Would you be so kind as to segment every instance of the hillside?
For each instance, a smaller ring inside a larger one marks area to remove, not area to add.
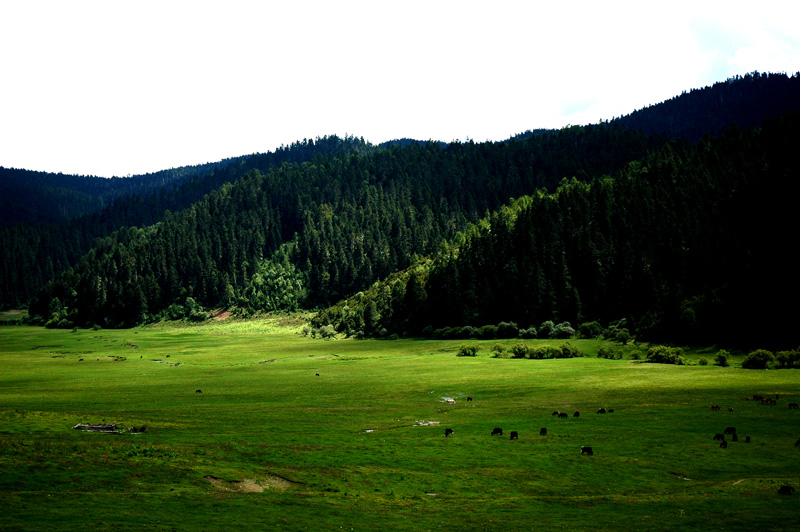
[[[466,257],[483,240],[465,240],[480,231],[469,227],[483,218],[499,219],[523,205],[532,209],[524,225],[508,224],[519,243],[535,239],[544,243],[513,269],[510,254],[522,250],[503,240],[475,252],[474,264],[459,274],[440,295],[472,298],[470,302],[438,303],[459,313],[450,324],[490,323],[497,319],[512,319],[501,312],[512,285],[518,296],[537,300],[536,305],[514,302],[516,321],[533,324],[542,319],[614,319],[629,316],[651,332],[676,333],[669,314],[689,300],[711,301],[737,285],[711,284],[707,278],[714,264],[749,274],[753,240],[730,238],[731,228],[743,225],[725,191],[739,199],[743,188],[725,188],[730,182],[746,184],[750,198],[758,198],[762,188],[779,189],[790,177],[758,163],[767,156],[783,161],[787,154],[766,149],[762,133],[737,128],[726,137],[733,147],[705,138],[698,144],[628,129],[615,122],[521,136],[503,143],[451,143],[404,141],[342,153],[316,154],[311,161],[255,169],[204,196],[186,210],[170,212],[154,226],[108,233],[73,269],[53,277],[30,305],[35,319],[59,326],[85,325],[124,326],[166,318],[202,318],[204,309],[227,307],[244,314],[276,309],[328,307],[415,263],[418,257],[439,253]],[[774,86],[776,96],[797,77],[759,75],[726,82],[742,94],[755,87],[750,104],[741,103],[710,122],[719,124],[770,95],[764,87]],[[452,315],[419,313],[413,295],[398,308],[419,317],[415,324],[393,323],[386,308],[378,313],[385,322],[373,331],[413,332]],[[5,263],[4,272],[16,268],[2,287],[10,291],[31,271]],[[590,241],[564,247],[565,219],[573,233],[591,235]],[[677,109],[668,102],[645,113],[651,123]],[[499,281],[475,291],[465,284],[471,275]],[[696,268],[674,267],[676,259],[695,263],[693,253],[708,250]],[[591,211],[598,199],[612,204],[599,221]],[[402,300],[407,292],[404,282],[383,299]],[[704,234],[712,217],[719,216],[716,234]],[[678,101],[717,90],[708,88],[676,97]],[[687,303],[696,315],[709,308],[699,303]],[[490,215],[517,197],[514,208]],[[638,304],[632,307],[623,294],[636,294]],[[40,278],[49,278],[48,252]],[[130,212],[159,212],[130,205]],[[566,199],[566,214],[553,207]],[[674,234],[660,235],[658,228],[673,228]],[[113,208],[106,213],[113,218],[124,210]],[[424,299],[432,306],[434,301],[426,287]],[[355,332],[359,327],[339,325]]]

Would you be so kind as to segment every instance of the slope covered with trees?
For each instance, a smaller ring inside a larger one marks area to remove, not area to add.
[[[352,334],[418,334],[448,327],[480,326],[513,323],[524,329],[539,327],[544,321],[579,323],[598,320],[605,323],[624,318],[645,337],[664,340],[757,343],[774,342],[785,347],[797,342],[792,305],[800,294],[792,240],[800,227],[793,210],[794,197],[789,193],[799,175],[794,155],[800,136],[800,115],[793,113],[778,119],[768,119],[759,131],[731,128],[718,139],[707,138],[696,145],[666,145],[613,174],[585,182],[567,180],[553,193],[542,192],[518,200],[482,220],[455,244],[361,294],[320,313],[315,322]]]

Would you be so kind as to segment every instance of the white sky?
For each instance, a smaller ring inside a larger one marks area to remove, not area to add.
[[[270,150],[297,140],[332,134],[362,136],[373,144],[400,137],[442,140],[500,140],[529,129],[591,123],[619,116],[697,88],[750,72],[800,72],[800,2],[792,1],[538,1],[469,0],[275,1],[77,1],[0,0],[0,166],[99,176],[125,176]]]

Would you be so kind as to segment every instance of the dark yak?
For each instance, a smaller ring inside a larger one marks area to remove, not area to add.
[[[202,393],[201,389],[196,389],[195,393]]]
[[[789,402],[788,408],[791,409],[796,409],[800,408],[800,406],[798,406],[798,403],[794,402],[790,403]]]
[[[713,438],[716,442],[717,440],[721,441],[725,440],[725,436],[721,433],[716,433]]]
[[[581,449],[581,454],[586,454],[590,456],[593,456],[593,451],[592,447],[588,446],[582,446]]]
[[[576,411],[572,416],[576,418],[580,416],[580,412],[578,411]]]
[[[605,408],[601,408],[597,410],[598,415],[599,414],[605,414],[607,412]]]
[[[736,433],[736,431],[735,427],[727,427],[724,431],[725,434],[732,434]]]
[[[510,439],[513,440],[518,439],[518,432],[516,431],[511,431],[510,434]]]
[[[714,411],[714,410],[719,411],[720,409],[720,407],[718,405],[714,404],[715,405],[711,405],[711,410]]]
[[[499,435],[502,436],[503,434],[503,432],[501,428],[497,427],[492,430],[491,436]]]
[[[445,431],[445,437],[453,436],[454,432],[452,428],[446,428]]]
[[[728,442],[724,440],[720,443],[720,447],[723,448],[727,448],[728,444]]]
[[[541,428],[540,431],[540,436],[546,436],[547,434],[547,429],[545,428]]]
[[[568,418],[568,414],[566,413],[560,413],[559,416],[559,418]]]
[[[795,490],[796,489],[791,486],[785,485],[781,485],[778,491],[779,495],[791,495]]]

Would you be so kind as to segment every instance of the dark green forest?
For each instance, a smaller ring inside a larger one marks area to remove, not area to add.
[[[514,323],[521,330],[544,323],[624,322],[640,335],[678,341],[749,342],[767,328],[776,342],[796,342],[791,329],[792,313],[785,310],[798,292],[789,256],[797,226],[789,205],[795,172],[791,153],[798,141],[798,114],[784,111],[800,108],[800,76],[753,74],[682,95],[613,121],[555,131],[536,130],[496,143],[446,143],[405,140],[374,147],[362,139],[330,137],[297,143],[273,153],[240,158],[154,192],[130,194],[99,211],[58,224],[15,223],[0,228],[2,305],[28,305],[32,321],[50,326],[124,327],[164,319],[204,319],[210,309],[228,308],[243,316],[274,310],[323,309],[314,323],[354,335],[429,334],[446,329]]]

